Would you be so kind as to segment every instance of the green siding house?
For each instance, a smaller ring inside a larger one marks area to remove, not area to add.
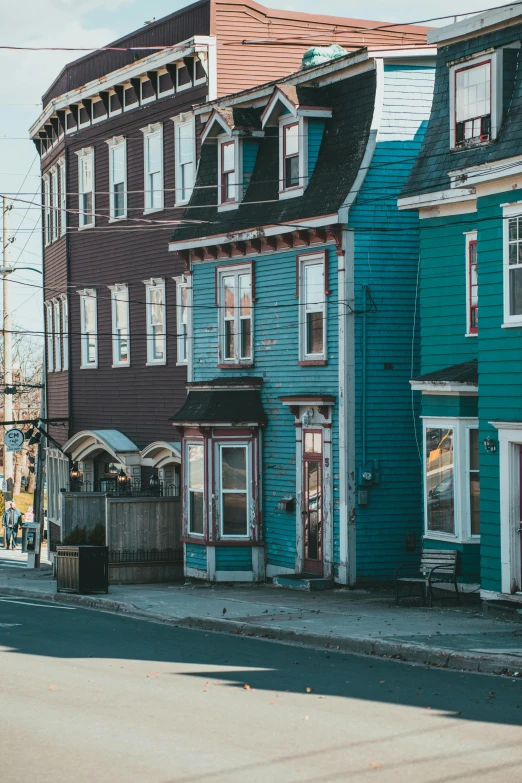
[[[420,218],[420,244],[419,293],[421,348],[421,372],[410,379],[413,391],[421,394],[423,457],[424,546],[459,550],[460,580],[474,590],[480,585],[483,599],[522,601],[521,545],[522,353],[522,69],[520,61],[522,38],[522,10],[516,5],[494,9],[429,33],[429,40],[438,47],[434,101],[422,148],[399,199],[400,210],[417,210]]]
[[[260,581],[266,578],[297,585],[389,580],[398,565],[418,557],[421,533],[420,469],[408,381],[417,362],[417,335],[414,312],[419,247],[417,214],[397,210],[397,199],[419,151],[433,96],[434,56],[399,50],[385,57],[362,50],[298,72],[275,82],[195,108],[196,120],[202,131],[197,181],[182,224],[175,231],[169,248],[184,260],[186,273],[176,283],[185,292],[188,393],[185,404],[171,419],[182,435],[182,495],[186,575],[213,581]]]

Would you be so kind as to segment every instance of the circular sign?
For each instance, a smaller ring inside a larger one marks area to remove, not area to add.
[[[24,443],[25,436],[23,431],[18,429],[12,429],[5,432],[4,439],[4,443],[7,451],[12,451],[16,452],[21,450]]]

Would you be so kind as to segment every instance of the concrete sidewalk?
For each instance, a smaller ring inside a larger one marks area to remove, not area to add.
[[[483,617],[480,605],[434,607],[406,606],[395,607],[393,595],[388,591],[338,589],[321,593],[302,593],[269,586],[233,586],[196,584],[152,585],[111,585],[109,595],[81,596],[56,593],[56,585],[49,567],[44,565],[39,571],[29,571],[8,561],[3,550],[0,554],[0,594],[65,602],[198,629],[261,637],[320,648],[391,657],[407,661],[458,669],[500,674],[522,672],[522,625]]]

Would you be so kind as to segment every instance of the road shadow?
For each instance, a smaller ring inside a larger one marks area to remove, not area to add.
[[[511,725],[522,725],[522,679],[482,675],[408,664],[367,656],[350,655],[330,650],[320,651],[247,637],[179,628],[86,609],[72,608],[2,597],[0,601],[0,644],[9,668],[8,653],[68,659],[102,659],[184,665],[183,674],[164,672],[171,677],[190,676],[204,681],[219,680],[221,686],[279,693],[297,693],[310,700],[329,698],[353,699],[441,712],[451,718]]]

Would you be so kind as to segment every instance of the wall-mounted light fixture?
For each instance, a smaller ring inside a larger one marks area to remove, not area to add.
[[[484,440],[484,446],[486,451],[490,453],[496,453],[497,449],[497,442],[488,436]]]

